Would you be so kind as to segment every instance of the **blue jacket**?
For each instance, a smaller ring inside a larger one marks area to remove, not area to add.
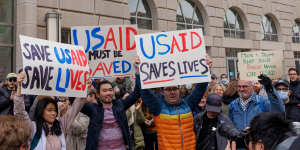
[[[190,150],[191,149],[195,149],[196,145],[194,130],[193,116],[192,113],[205,93],[208,83],[200,83],[196,85],[196,86],[191,95],[190,95],[184,99],[182,99],[180,103],[176,105],[172,105],[168,103],[161,97],[159,98],[154,95],[152,91],[148,89],[141,91],[141,96],[144,104],[148,107],[150,111],[154,116],[154,120],[158,137],[158,141],[159,149],[186,149]]]
[[[250,123],[253,118],[259,114],[263,112],[284,112],[284,104],[277,94],[276,90],[274,89],[277,98],[275,98],[272,94],[268,93],[267,94],[267,98],[266,96],[258,95],[254,93],[251,98],[251,100],[249,103],[246,111],[243,111],[243,110],[240,105],[240,98],[238,98],[231,102],[229,106],[229,117],[234,124],[235,126],[238,130],[242,130],[250,126]]]
[[[139,75],[136,75],[136,85],[134,91],[124,100],[113,100],[112,108],[114,116],[120,127],[122,131],[124,142],[129,148],[129,150],[133,150],[132,149],[133,144],[130,138],[128,123],[126,115],[126,110],[136,102],[140,97],[140,90],[141,88],[140,79]],[[81,112],[89,116],[90,120],[88,128],[88,133],[86,143],[86,150],[97,150],[98,142],[102,125],[104,118],[104,112],[102,103],[95,104],[93,103],[86,103],[82,109]]]
[[[149,89],[144,89],[146,90],[142,90],[141,95],[143,102],[148,108],[149,106],[150,111],[154,116],[158,116],[161,112],[167,113],[171,115],[173,114],[177,114],[176,109],[177,108],[172,105],[168,104],[163,98],[163,96],[159,97],[159,98],[155,96],[155,94]],[[204,83],[200,83],[196,84],[195,88],[191,94],[181,101],[181,102],[177,107],[184,109],[189,109],[186,111],[190,112],[191,111],[195,111],[195,110],[202,98],[205,92],[208,85],[208,83],[206,82]],[[172,111],[170,112],[163,112],[165,111]]]

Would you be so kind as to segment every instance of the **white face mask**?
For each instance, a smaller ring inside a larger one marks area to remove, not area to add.
[[[289,92],[285,91],[279,90],[278,93],[279,97],[283,100],[288,99],[289,98],[288,93]]]
[[[185,85],[188,90],[192,89],[192,84],[187,84]]]

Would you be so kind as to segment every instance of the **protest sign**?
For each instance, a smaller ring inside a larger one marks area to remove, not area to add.
[[[72,27],[72,43],[75,45],[80,45],[84,47],[86,55],[87,55],[91,72],[91,76],[94,78],[105,77],[107,78],[115,76],[124,75],[133,75],[135,71],[133,65],[135,59],[136,53],[135,49],[136,47],[134,37],[137,33],[136,26],[134,25],[115,25],[113,26],[80,26]]]
[[[240,79],[243,80],[247,80],[256,81],[259,79],[257,78],[260,74],[264,74],[266,75],[272,79],[280,78],[282,76],[282,72],[283,52],[281,51],[255,51],[251,52],[242,52],[238,53],[238,67],[240,75]]]
[[[206,55],[205,44],[202,29],[195,29],[191,30],[184,30],[169,32],[167,32],[139,35],[135,37],[137,48],[137,53],[141,59],[140,70],[141,80],[141,84],[143,89],[150,88],[178,85],[193,83],[208,82],[210,81],[210,73],[209,68],[206,63]]]
[[[89,77],[89,71],[87,58],[84,52],[82,47],[65,44],[34,38],[20,35],[20,40],[22,53],[23,65],[23,71],[25,72],[26,76],[25,80],[22,84],[22,94],[40,95],[57,96],[80,97],[86,97],[87,93],[87,81]]]

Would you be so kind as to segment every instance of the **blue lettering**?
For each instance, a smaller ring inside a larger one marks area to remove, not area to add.
[[[85,50],[85,54],[86,53],[89,51],[90,47],[90,39],[89,30],[85,30],[87,39],[86,42],[87,40],[87,46]]]
[[[154,37],[152,34],[151,38],[152,42],[152,48],[153,52],[152,50],[152,56],[148,56],[145,52],[143,44],[143,38],[140,38],[140,42],[141,50],[144,56],[149,59],[153,59],[155,55],[155,46]]]
[[[64,62],[65,64],[65,56],[63,51],[61,47],[60,50],[62,54],[62,58],[61,59],[58,53],[58,51],[56,47],[54,47],[54,49],[55,55],[59,63],[63,64]]]
[[[70,54],[70,50],[69,49],[65,49],[66,56],[66,60],[67,64],[71,64],[72,63],[72,59]]]
[[[64,93],[67,91],[63,88],[60,88],[59,86],[61,78],[62,70],[62,68],[59,68],[58,71],[58,73],[56,85],[56,91]]]
[[[66,71],[66,75],[65,88],[68,88],[70,79],[70,69],[67,69]]]
[[[122,60],[122,73],[126,73],[130,71],[131,69],[131,65],[128,61],[124,60],[123,62]],[[128,68],[126,71],[125,67],[125,64],[127,64]]]
[[[93,29],[91,33],[92,37],[95,38],[99,39],[101,41],[99,43],[92,47],[93,52],[94,51],[101,47],[104,43],[104,37],[101,35],[97,34],[97,32],[101,31],[100,27],[97,27]]]
[[[163,44],[159,42],[159,38],[162,37],[169,37],[165,34],[160,34],[156,37],[156,41],[158,45],[164,46],[168,49],[164,52],[158,52],[159,55],[163,55],[167,54],[170,50],[170,46],[167,44]]]
[[[73,29],[72,32],[74,45],[78,45],[77,32],[77,30],[75,29]]]
[[[120,66],[117,64],[121,62],[119,61],[114,61],[113,64],[114,73],[118,74],[122,72],[118,70],[117,70]]]

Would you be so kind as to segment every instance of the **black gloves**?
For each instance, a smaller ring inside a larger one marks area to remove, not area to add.
[[[266,92],[270,93],[274,93],[273,92],[272,80],[267,76],[263,74],[262,74],[259,76],[257,77],[261,80],[257,81],[262,84],[262,86],[263,84],[266,90]]]

